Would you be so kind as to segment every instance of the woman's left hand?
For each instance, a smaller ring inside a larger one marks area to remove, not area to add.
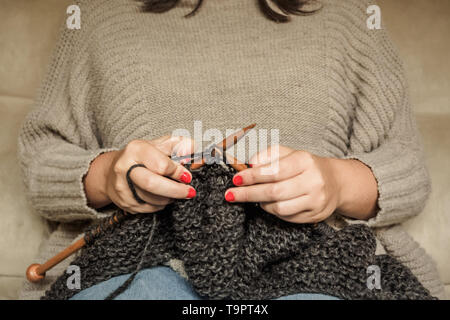
[[[337,178],[336,169],[331,158],[325,158],[317,156],[305,151],[296,150],[282,146],[268,148],[250,159],[252,167],[236,174],[233,179],[233,183],[238,187],[228,189],[225,193],[226,200],[232,202],[259,202],[261,207],[266,211],[277,216],[283,220],[295,223],[315,223],[325,220],[338,208],[340,201],[341,186]]]

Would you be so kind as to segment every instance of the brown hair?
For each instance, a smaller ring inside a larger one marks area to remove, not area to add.
[[[257,0],[260,9],[267,18],[275,22],[286,22],[290,21],[289,14],[300,15],[306,15],[314,13],[321,7],[316,0]],[[143,3],[142,9],[147,12],[160,13],[167,12],[179,4],[180,0],[137,0]],[[186,18],[195,15],[201,6],[204,0],[198,0],[194,9],[184,17]],[[268,2],[270,1],[275,4],[283,14],[280,13],[272,9]],[[311,3],[316,4],[310,8],[305,7]]]

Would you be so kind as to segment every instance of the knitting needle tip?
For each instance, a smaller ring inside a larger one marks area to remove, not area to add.
[[[44,278],[44,275],[39,274],[38,269],[41,265],[39,264],[32,264],[27,268],[26,273],[26,277],[29,281],[33,283],[37,283],[38,282]]]

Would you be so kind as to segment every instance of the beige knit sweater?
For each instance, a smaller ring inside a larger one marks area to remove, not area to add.
[[[412,115],[402,65],[384,29],[371,31],[366,27],[368,0],[322,0],[323,10],[311,16],[294,16],[290,23],[277,24],[267,19],[260,13],[255,0],[208,0],[194,17],[187,19],[181,17],[194,8],[188,0],[165,14],[141,13],[135,0],[80,0],[81,16],[81,30],[70,30],[63,27],[51,64],[34,109],[23,124],[19,139],[19,157],[29,198],[36,212],[49,219],[62,222],[44,245],[37,261],[42,262],[65,247],[80,233],[80,228],[68,222],[85,219],[92,220],[108,214],[108,210],[95,210],[87,206],[82,181],[92,160],[102,152],[121,148],[134,139],[152,139],[183,128],[193,131],[194,121],[202,121],[203,130],[217,128],[225,135],[225,129],[237,129],[255,121],[263,129],[279,129],[280,144],[309,151],[322,156],[359,159],[372,169],[378,183],[380,211],[367,223],[376,230],[377,236],[384,248],[410,268],[433,295],[443,297],[443,288],[431,259],[398,224],[420,213],[430,192],[430,183],[415,122]],[[39,285],[26,284],[22,293],[22,298],[37,298],[67,265],[69,259],[48,273],[45,281]]]

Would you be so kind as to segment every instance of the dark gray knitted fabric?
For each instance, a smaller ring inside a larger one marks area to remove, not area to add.
[[[224,201],[224,191],[231,186],[234,169],[216,164],[211,164],[193,172],[192,184],[198,192],[194,199],[177,201],[159,213],[133,215],[114,228],[106,231],[85,247],[72,263],[81,268],[81,284],[84,289],[115,276],[132,273],[139,269],[160,265],[172,258],[182,259],[190,282],[200,296],[211,299],[269,299],[296,293],[322,293],[345,299],[429,299],[433,298],[408,269],[389,255],[375,255],[376,241],[372,231],[365,225],[350,225],[337,232],[325,223],[315,225],[290,223],[279,219],[253,204],[235,204]],[[68,275],[63,274],[52,286],[42,299],[67,299],[80,291],[67,289],[66,282]],[[381,289],[367,289],[367,267],[375,264],[381,268]]]

